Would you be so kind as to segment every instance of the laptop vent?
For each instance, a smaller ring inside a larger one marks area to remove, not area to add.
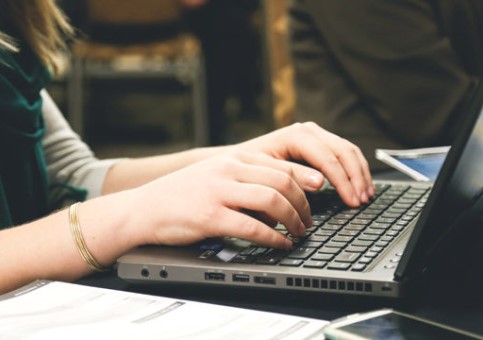
[[[340,280],[313,279],[299,277],[288,277],[286,280],[286,285],[290,287],[299,287],[319,289],[323,290],[332,291],[334,290],[339,291],[370,292],[372,292],[373,288],[371,283],[366,283],[354,281]]]

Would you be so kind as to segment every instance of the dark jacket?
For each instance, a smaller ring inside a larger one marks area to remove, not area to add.
[[[374,158],[374,148],[412,148],[451,144],[462,109],[475,83],[483,77],[483,0],[363,0],[351,1],[329,0],[294,0],[290,13],[292,56],[296,73],[297,103],[297,121],[312,120],[360,146],[370,163],[372,170],[381,170],[385,167]]]

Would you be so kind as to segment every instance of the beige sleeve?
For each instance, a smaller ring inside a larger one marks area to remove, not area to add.
[[[102,186],[108,170],[114,164],[121,159],[116,159],[100,160],[96,158],[93,152],[70,127],[68,123],[46,90],[42,90],[41,94],[43,99],[43,112],[45,124],[45,132],[42,142],[44,149],[49,181],[51,185],[59,184],[66,185],[87,190],[87,198],[92,198],[101,195]]]

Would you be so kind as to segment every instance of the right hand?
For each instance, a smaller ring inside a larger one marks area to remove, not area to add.
[[[292,247],[292,242],[285,236],[272,228],[277,221],[283,223],[291,235],[298,237],[305,235],[305,228],[311,226],[311,212],[303,190],[317,190],[323,183],[323,177],[317,170],[259,153],[234,150],[194,164],[153,181],[132,191],[135,195],[133,208],[133,219],[137,228],[136,232],[142,232],[145,243],[174,245],[189,244],[211,237],[236,237],[270,247],[287,248]],[[302,172],[313,181],[304,183],[299,179]],[[298,178],[294,175],[293,166],[297,167]]]

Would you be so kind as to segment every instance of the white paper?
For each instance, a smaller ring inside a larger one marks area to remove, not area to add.
[[[0,338],[11,339],[186,339],[278,339],[282,340],[297,339],[323,339],[322,328],[326,325],[327,321],[218,305],[198,302],[91,287],[60,282],[39,281],[32,285],[16,292],[15,296],[2,296],[0,302]]]

